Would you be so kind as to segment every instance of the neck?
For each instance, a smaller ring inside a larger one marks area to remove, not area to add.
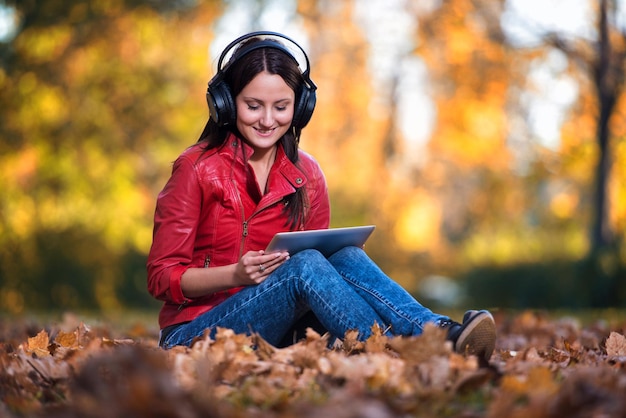
[[[267,149],[255,149],[249,160],[250,163],[255,165],[271,167],[272,164],[274,163],[277,152],[277,144],[272,147]]]
[[[261,195],[266,193],[267,184],[270,172],[275,160],[277,151],[277,145],[269,149],[256,150],[249,160],[248,163],[254,172]]]

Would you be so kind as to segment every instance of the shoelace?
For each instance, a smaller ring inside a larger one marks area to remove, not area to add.
[[[462,325],[455,321],[448,319],[439,322],[439,327],[447,331],[447,339],[455,343],[458,336],[459,329]]]
[[[447,320],[443,320],[439,321],[439,327],[442,328],[449,328],[456,323],[455,322],[449,319],[445,319]]]

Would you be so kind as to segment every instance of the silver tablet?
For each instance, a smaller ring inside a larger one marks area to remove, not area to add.
[[[264,252],[268,253],[278,251],[287,251],[292,255],[300,251],[307,249],[315,249],[321,252],[324,256],[328,257],[340,249],[349,246],[353,246],[362,247],[373,231],[376,225],[336,228],[276,233]]]

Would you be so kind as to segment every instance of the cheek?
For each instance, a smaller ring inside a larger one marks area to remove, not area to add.
[[[276,116],[276,119],[281,125],[290,124],[293,118],[294,112],[293,108],[292,108],[287,111],[278,113]]]
[[[254,112],[253,112],[249,110],[247,105],[239,106],[238,104],[237,109],[237,122],[239,123],[248,124],[252,124],[258,119]]]

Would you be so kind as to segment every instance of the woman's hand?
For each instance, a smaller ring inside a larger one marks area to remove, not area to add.
[[[247,286],[261,283],[274,271],[282,264],[289,259],[289,253],[285,252],[276,252],[267,254],[262,250],[258,251],[250,251],[243,255],[237,264],[235,270],[235,278],[239,285]]]

